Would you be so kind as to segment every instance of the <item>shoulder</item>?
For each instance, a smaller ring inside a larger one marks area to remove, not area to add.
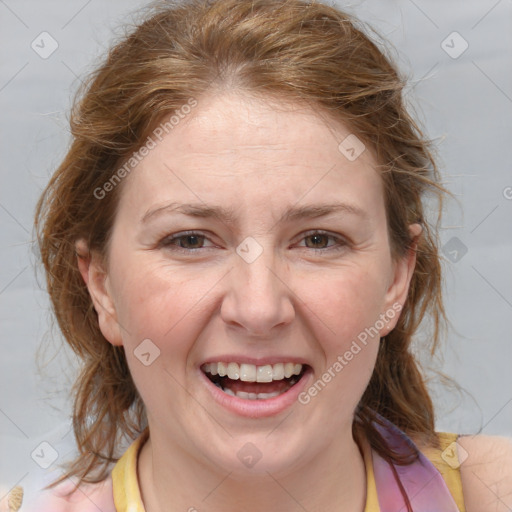
[[[457,440],[459,455],[462,486],[467,512],[508,511],[512,508],[512,439],[507,437],[478,435],[461,435]]]
[[[78,487],[69,480],[58,485],[54,488],[41,491],[27,507],[24,506],[22,510],[28,512],[98,512],[99,509],[103,512],[116,512],[113,499],[112,484],[111,476],[101,482],[93,484],[84,484]]]
[[[410,435],[411,439],[415,444],[439,470],[453,494],[460,500],[460,507],[464,506],[467,512],[510,512],[512,508],[512,439],[507,437],[478,435],[459,435],[447,432],[436,432],[440,445],[440,449],[424,439],[420,436]]]

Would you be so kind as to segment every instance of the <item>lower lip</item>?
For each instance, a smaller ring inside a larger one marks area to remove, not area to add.
[[[267,399],[257,400],[244,399],[226,394],[218,387],[210,381],[203,371],[198,369],[206,386],[216,402],[224,408],[238,415],[253,418],[269,417],[278,414],[291,406],[298,401],[298,397],[304,389],[312,374],[312,369],[308,367],[300,380],[285,392],[280,395]]]

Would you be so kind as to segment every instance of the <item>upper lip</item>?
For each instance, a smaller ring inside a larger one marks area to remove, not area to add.
[[[232,362],[240,364],[249,364],[257,366],[272,365],[279,363],[296,363],[304,365],[310,365],[306,359],[304,358],[291,355],[289,356],[271,356],[262,358],[252,357],[245,355],[224,354],[224,355],[211,356],[205,360],[199,365],[200,367],[208,363],[216,363],[221,362],[228,363]]]

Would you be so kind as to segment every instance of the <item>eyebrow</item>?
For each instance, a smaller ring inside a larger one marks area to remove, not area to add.
[[[235,224],[236,220],[236,215],[235,210],[229,208],[218,206],[208,206],[204,204],[178,203],[173,202],[163,206],[148,210],[141,219],[141,223],[146,223],[151,219],[165,214],[176,213],[199,218],[213,218],[229,225]],[[359,207],[355,205],[347,203],[331,203],[333,204],[315,205],[311,205],[292,207],[285,211],[278,222],[287,222],[309,218],[316,218],[325,216],[340,212],[361,217],[366,220],[368,217],[367,213]]]

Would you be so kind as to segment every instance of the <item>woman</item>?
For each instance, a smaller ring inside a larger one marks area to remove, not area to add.
[[[73,144],[39,203],[36,220],[41,251],[56,316],[67,341],[84,362],[75,389],[74,429],[81,454],[60,481],[42,496],[36,510],[199,511],[235,510],[440,511],[506,509],[511,506],[512,444],[504,439],[435,433],[433,407],[410,345],[421,321],[429,314],[433,322],[432,349],[444,316],[436,234],[425,218],[422,199],[427,192],[439,192],[438,175],[428,144],[403,106],[403,82],[392,63],[347,14],[323,4],[273,0],[204,2],[198,0],[159,9],[114,48],[88,84],[72,115]],[[123,455],[123,438],[133,442]]]

